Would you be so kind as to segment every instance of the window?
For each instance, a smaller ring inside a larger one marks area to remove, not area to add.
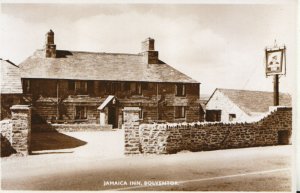
[[[130,83],[126,82],[124,83],[122,83],[122,91],[129,91],[130,89]]]
[[[175,106],[175,118],[185,118],[185,107],[183,106]]]
[[[116,94],[118,90],[119,86],[119,83],[115,82],[114,81],[111,85],[111,94]]]
[[[142,84],[140,83],[130,83],[130,90],[132,94],[141,95],[142,93]]]
[[[141,83],[137,83],[136,86],[136,94],[141,95],[142,93],[142,84]]]
[[[149,84],[147,83],[142,83],[142,90],[148,90],[149,88]]]
[[[236,117],[236,114],[229,114],[229,121],[233,121]]]
[[[68,90],[71,91],[75,91],[75,81],[73,80],[69,80],[68,83]]]
[[[31,89],[31,84],[30,80],[25,80],[24,79],[23,84],[24,93],[30,93]]]
[[[79,94],[87,94],[87,82],[85,81],[76,81],[75,84],[75,91]]]
[[[93,96],[94,94],[94,81],[88,81],[87,84],[87,88],[88,94]]]
[[[176,84],[175,87],[175,95],[178,96],[185,96],[186,92],[185,94],[185,85],[183,84]]]
[[[206,121],[213,122],[217,121],[221,121],[221,110],[206,110]]]
[[[76,107],[75,112],[75,119],[87,119],[87,108],[84,106],[76,106],[75,109]]]

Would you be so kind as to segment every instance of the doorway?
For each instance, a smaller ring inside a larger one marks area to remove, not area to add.
[[[118,112],[116,107],[114,106],[109,106],[108,109],[108,124],[111,124],[113,128],[118,128],[118,114],[117,114]]]
[[[278,145],[287,145],[289,144],[290,132],[291,131],[285,130],[281,130],[283,131],[278,131]]]

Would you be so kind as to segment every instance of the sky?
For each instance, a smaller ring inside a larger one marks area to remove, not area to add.
[[[54,30],[57,49],[80,51],[109,52],[118,53],[141,53],[141,42],[148,37],[155,38],[155,48],[159,53],[159,59],[181,71],[201,83],[201,94],[212,94],[215,88],[223,88],[273,91],[272,77],[265,77],[264,56],[264,49],[268,46],[273,46],[275,38],[278,45],[285,45],[287,49],[287,75],[280,78],[280,91],[293,93],[295,87],[296,45],[296,7],[292,0],[288,3],[282,4],[98,4],[2,4],[0,22],[1,26],[0,47],[0,58],[9,59],[17,65],[31,55],[35,50],[44,48],[46,32],[50,29]]]

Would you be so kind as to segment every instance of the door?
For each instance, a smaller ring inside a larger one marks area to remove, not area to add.
[[[118,121],[117,108],[113,106],[109,106],[111,107],[108,107],[108,124],[110,124],[114,127],[112,128],[118,128]]]
[[[287,130],[281,130],[283,131],[278,131],[278,144],[281,145],[287,145],[289,144],[290,132]]]

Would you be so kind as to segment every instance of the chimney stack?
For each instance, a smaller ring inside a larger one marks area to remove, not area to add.
[[[158,51],[155,51],[155,40],[149,37],[150,38],[148,38],[144,41],[142,43],[142,54],[144,57],[144,59],[145,63],[150,64],[158,64]]]
[[[56,56],[56,45],[54,43],[54,32],[50,29],[49,33],[48,31],[46,35],[45,51],[46,58],[55,58]]]

